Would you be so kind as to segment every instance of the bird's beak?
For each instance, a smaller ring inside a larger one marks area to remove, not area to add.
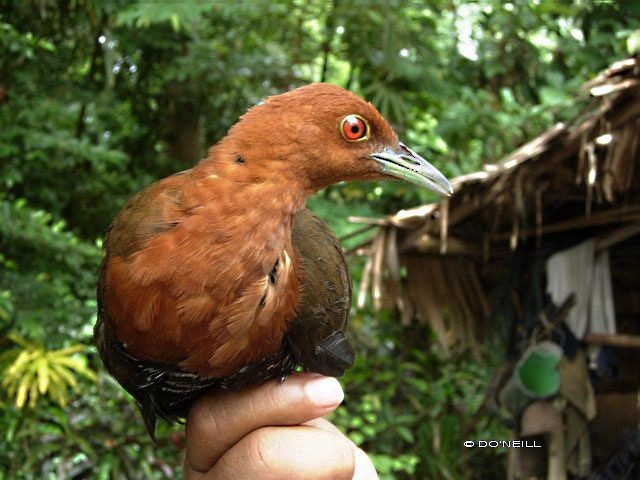
[[[399,141],[397,148],[386,148],[369,156],[379,164],[382,173],[401,179],[419,186],[426,187],[442,195],[450,196],[453,192],[453,187],[440,171],[439,171],[427,161],[405,145]]]

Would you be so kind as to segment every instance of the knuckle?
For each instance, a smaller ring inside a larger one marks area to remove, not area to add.
[[[183,470],[184,472],[184,480],[197,480],[202,478],[202,473],[193,470],[188,466],[186,464]]]
[[[284,394],[278,386],[274,386],[274,388],[270,388],[267,392],[267,400],[272,414],[273,422],[276,424],[289,424],[287,412],[291,406],[290,402],[288,402]]]
[[[272,408],[277,409],[285,406],[290,405],[295,396],[291,393],[292,385],[284,383],[270,382],[265,393],[266,400]]]
[[[205,397],[201,397],[195,401],[190,408],[187,416],[188,424],[193,424],[198,423],[203,416],[206,415],[205,411],[209,409],[209,405],[207,401],[205,401]]]
[[[269,405],[270,417],[273,424],[280,425],[291,425],[300,423],[299,416],[309,410],[309,402],[306,396],[303,385],[299,383],[291,382],[290,383],[276,384],[271,385],[265,392],[265,402]]]
[[[226,449],[229,418],[225,401],[221,396],[217,396],[214,401],[213,397],[205,396],[194,403],[189,411],[186,424],[187,454],[187,458],[190,463],[194,461],[193,467],[199,469],[204,468],[199,462],[194,460],[201,455],[196,455],[196,452],[200,453],[203,445],[208,445],[209,448],[214,445],[218,448]]]
[[[202,408],[197,425],[202,431],[207,433],[207,438],[220,439],[224,439],[225,437],[224,431],[225,419],[228,419],[227,410],[224,399],[222,398],[217,398],[215,404],[208,403]]]

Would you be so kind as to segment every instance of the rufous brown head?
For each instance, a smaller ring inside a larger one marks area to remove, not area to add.
[[[217,169],[240,181],[258,182],[283,180],[300,182],[305,189],[316,190],[337,182],[351,180],[379,180],[391,177],[407,181],[445,195],[452,194],[452,186],[442,174],[426,160],[399,141],[395,132],[374,106],[352,93],[337,86],[323,83],[316,83],[279,95],[269,97],[249,110],[213,150]]]

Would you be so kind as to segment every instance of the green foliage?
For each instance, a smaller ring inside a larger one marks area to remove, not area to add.
[[[406,142],[451,176],[469,172],[496,160],[554,123],[575,114],[581,105],[573,99],[579,84],[613,61],[638,50],[639,3],[634,0],[569,2],[550,0],[496,1],[433,0],[275,1],[236,2],[116,0],[107,2],[4,1],[0,21],[0,231],[0,355],[3,381],[0,399],[0,478],[164,478],[179,475],[182,443],[178,430],[161,425],[158,446],[149,441],[131,399],[106,375],[90,342],[95,318],[95,285],[102,238],[111,219],[131,194],[156,179],[188,167],[232,125],[247,107],[267,96],[312,81],[324,80],[346,86],[374,102]],[[465,354],[445,361],[434,348],[431,336],[419,327],[400,327],[393,312],[380,316],[354,309],[352,337],[358,339],[359,363],[344,379],[347,400],[334,419],[356,442],[368,450],[384,478],[471,478],[476,470],[485,478],[500,470],[499,451],[469,457],[460,444],[466,437],[501,435],[496,424],[475,415],[495,358],[486,355],[483,363],[471,362]],[[356,228],[345,220],[349,215],[376,216],[436,199],[428,192],[399,183],[333,185],[308,202],[341,236]],[[360,260],[351,261],[356,285],[363,267]],[[371,234],[365,232],[346,242],[351,248]]]
[[[497,359],[495,355],[485,354],[482,363],[470,361],[465,353],[446,359],[435,346],[425,346],[424,338],[432,338],[427,328],[401,327],[383,316],[377,319],[365,311],[354,318],[354,323],[365,322],[370,329],[366,334],[360,329],[358,355],[354,368],[345,375],[344,382],[346,393],[344,407],[333,415],[332,420],[349,435],[352,441],[368,452],[375,452],[372,458],[382,479],[403,478],[471,478],[474,467],[483,461],[493,465],[493,472],[498,474],[502,469],[501,452],[486,451],[476,458],[469,457],[463,446],[465,440],[480,438],[505,438],[506,430],[494,421],[476,415],[485,398],[485,391]],[[482,478],[489,476],[492,472],[485,467],[482,471]]]
[[[88,340],[90,333],[89,323],[95,316],[95,273],[100,257],[99,248],[94,244],[82,240],[67,230],[63,220],[55,220],[53,215],[43,210],[36,210],[29,207],[24,199],[9,201],[0,197],[0,267],[2,271],[0,278],[0,291],[4,291],[0,308],[8,313],[5,320],[0,315],[0,321],[23,337],[41,341],[50,346],[58,346],[73,340]]]
[[[140,422],[132,421],[139,414],[133,400],[124,398],[121,388],[105,373],[99,373],[98,382],[82,382],[82,395],[78,395],[64,408],[54,403],[46,405],[39,402],[37,408],[18,410],[10,406],[0,407],[0,423],[3,427],[1,440],[3,447],[0,451],[0,479],[89,478],[116,480],[122,478],[141,480],[171,478],[178,476],[181,470],[180,452],[184,446],[183,435],[171,432],[166,425],[160,425],[158,444],[151,441]]]
[[[8,338],[16,344],[16,348],[6,350],[0,356],[0,372],[3,378],[0,386],[5,387],[8,397],[15,397],[15,404],[18,409],[23,409],[28,399],[30,408],[35,407],[40,395],[46,395],[61,407],[66,407],[69,397],[69,389],[72,388],[76,394],[80,393],[79,383],[76,377],[78,376],[95,381],[96,377],[94,372],[86,366],[86,358],[76,355],[87,348],[83,345],[76,345],[61,349],[50,351],[43,346],[29,341],[14,334],[9,334]]]

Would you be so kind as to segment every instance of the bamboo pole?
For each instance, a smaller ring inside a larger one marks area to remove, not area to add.
[[[609,334],[589,333],[584,338],[584,342],[593,345],[599,345],[626,348],[631,348],[640,349],[640,335],[620,334]]]
[[[375,241],[376,235],[374,235],[352,247],[348,249],[343,249],[344,255],[347,256],[354,254],[360,255],[360,251],[366,247],[370,247],[374,245]]]
[[[390,223],[388,219],[384,218],[374,218],[354,216],[349,216],[348,221],[352,223],[358,223],[371,225],[386,226]]]
[[[351,238],[368,231],[369,230],[376,227],[376,225],[374,224],[368,224],[361,227],[355,229],[344,235],[339,238],[339,241],[342,242],[346,240]]]
[[[595,248],[597,253],[608,249],[616,244],[624,241],[632,237],[640,232],[640,224],[632,224],[616,230],[596,240]]]
[[[541,230],[541,234],[555,233],[578,228],[583,228],[614,223],[627,223],[640,222],[640,207],[622,207],[624,208],[614,209],[593,213],[589,216],[584,216],[576,217],[563,221],[543,226]],[[508,240],[511,236],[513,232],[501,232],[493,236],[493,240]],[[536,234],[536,227],[532,228],[528,228],[520,230],[520,236]]]

